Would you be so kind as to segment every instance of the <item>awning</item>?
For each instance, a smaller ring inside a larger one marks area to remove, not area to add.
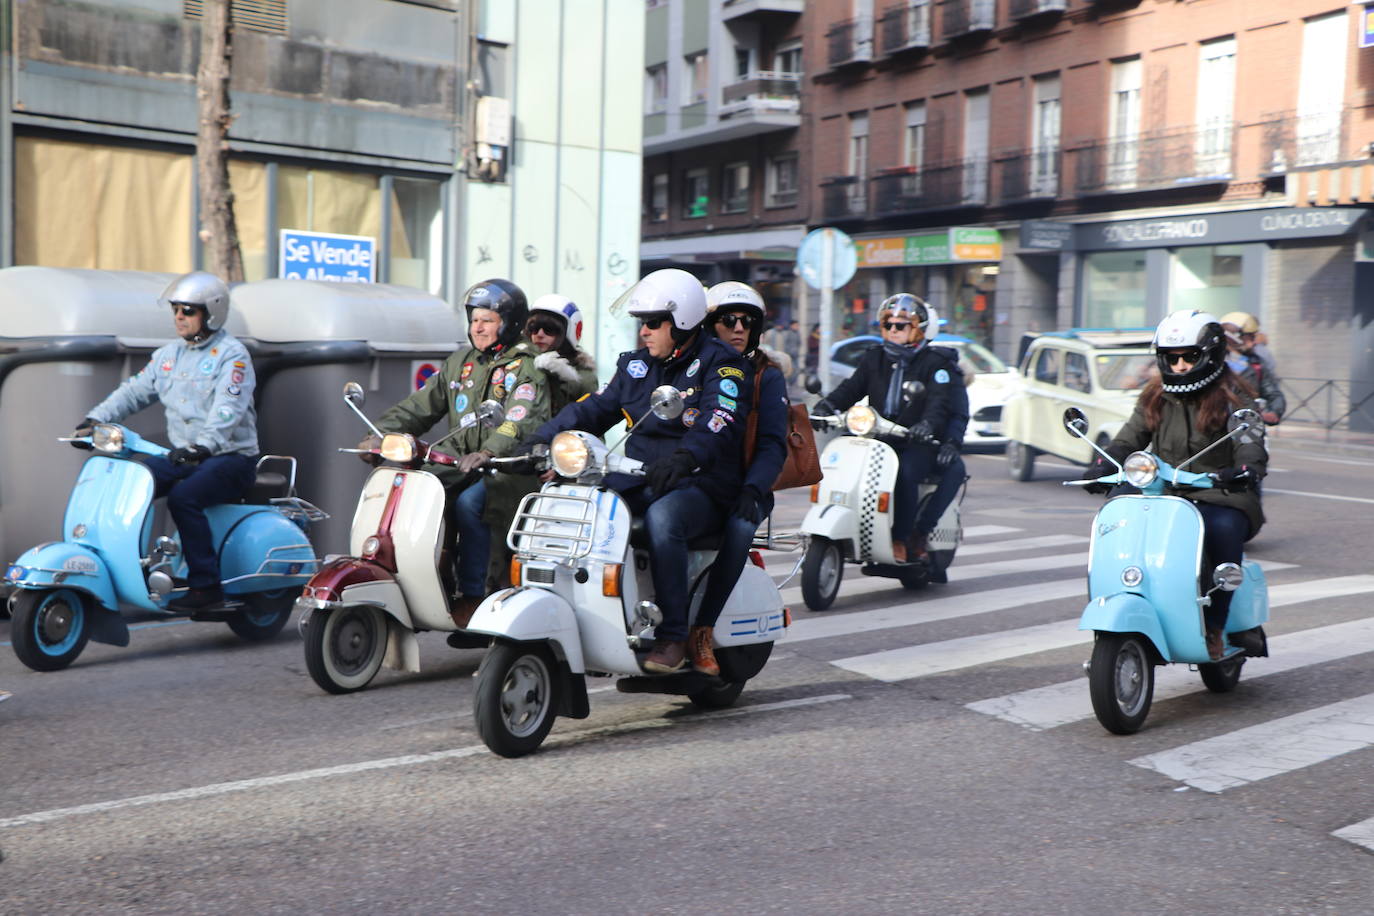
[[[797,249],[806,233],[804,225],[775,229],[730,233],[713,233],[667,239],[644,240],[641,244],[640,257],[643,261],[690,261],[749,260],[794,261]]]

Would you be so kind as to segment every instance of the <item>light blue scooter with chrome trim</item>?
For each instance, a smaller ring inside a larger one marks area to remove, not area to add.
[[[1086,417],[1076,408],[1067,409],[1063,419],[1066,430],[1085,440],[1119,470],[1096,480],[1067,480],[1064,485],[1130,485],[1141,492],[1112,497],[1095,516],[1089,554],[1089,599],[1078,628],[1096,633],[1091,660],[1086,664],[1094,713],[1105,729],[1117,734],[1131,734],[1142,728],[1153,697],[1154,665],[1177,663],[1196,665],[1205,686],[1213,692],[1228,692],[1237,685],[1247,655],[1267,656],[1267,643],[1262,626],[1269,618],[1267,584],[1258,562],[1221,563],[1204,576],[1203,518],[1191,501],[1165,493],[1167,488],[1212,488],[1216,482],[1210,474],[1187,472],[1182,468],[1225,441],[1246,435],[1262,437],[1264,426],[1257,412],[1246,409],[1233,413],[1228,434],[1175,468],[1146,451],[1134,452],[1121,464],[1088,439]],[[1226,655],[1213,663],[1205,642],[1204,611],[1217,591],[1233,592],[1226,624]]]
[[[165,456],[170,451],[117,424],[97,424],[89,437],[64,437],[58,441],[90,443],[96,453],[85,462],[69,497],[62,530],[65,539],[32,547],[7,569],[12,644],[18,659],[33,670],[50,671],[67,667],[91,640],[126,647],[130,632],[121,611],[136,610],[167,613],[165,603],[184,590],[186,568],[178,537],[152,537],[155,478],[136,455]],[[206,512],[219,556],[225,604],[194,613],[192,619],[224,622],[243,639],[256,642],[277,635],[289,617],[298,591],[320,565],[307,535],[310,523],[328,516],[294,494],[295,459],[271,455],[260,458],[257,479],[249,502],[211,506]],[[265,462],[289,464],[290,475],[262,471]]]

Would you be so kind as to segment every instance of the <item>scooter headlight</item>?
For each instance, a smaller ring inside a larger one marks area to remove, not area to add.
[[[858,405],[848,409],[845,415],[846,427],[851,434],[859,436],[865,436],[871,433],[876,425],[877,417],[876,411],[866,405]]]
[[[410,434],[401,434],[391,433],[383,437],[380,453],[383,458],[389,461],[400,463],[407,463],[413,460],[417,449],[416,440]]]
[[[94,428],[92,436],[92,444],[95,449],[107,453],[117,453],[123,450],[125,446],[125,438],[123,430],[119,426],[111,424],[97,424]]]
[[[1143,488],[1154,482],[1158,474],[1158,464],[1152,456],[1145,452],[1135,452],[1128,456],[1123,465],[1124,474],[1128,483],[1138,488]]]
[[[555,435],[550,446],[550,457],[555,471],[562,477],[575,479],[587,470],[592,457],[592,453],[588,443],[571,431],[564,431]]]

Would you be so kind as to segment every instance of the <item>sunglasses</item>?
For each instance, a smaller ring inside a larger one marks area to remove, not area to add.
[[[732,329],[738,327],[749,329],[753,327],[755,323],[755,318],[749,315],[735,314],[724,314],[717,318],[717,323],[722,324],[727,328]]]
[[[184,317],[192,317],[204,311],[200,306],[172,304],[172,311]]]
[[[884,321],[881,326],[886,330],[905,330],[911,327],[911,322],[902,322]]]
[[[538,318],[529,320],[526,326],[526,332],[530,335],[541,332],[549,336],[556,337],[563,333],[563,329],[555,319]]]
[[[664,323],[670,320],[668,316],[653,316],[640,319],[641,327],[647,328],[654,331],[658,330]]]
[[[1202,354],[1198,348],[1190,348],[1185,350],[1171,351],[1161,351],[1161,356],[1169,366],[1181,361],[1191,364],[1195,364],[1200,361]]]

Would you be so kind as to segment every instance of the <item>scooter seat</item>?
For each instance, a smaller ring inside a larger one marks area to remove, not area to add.
[[[715,531],[689,541],[688,549],[692,551],[713,550],[719,550],[722,545],[722,531]],[[637,517],[631,525],[629,540],[631,546],[636,548],[649,549],[651,545],[648,538],[646,525],[643,519]]]
[[[289,496],[289,480],[285,474],[279,472],[259,470],[257,474],[254,483],[243,501],[248,504],[261,505],[269,505],[271,499]]]

